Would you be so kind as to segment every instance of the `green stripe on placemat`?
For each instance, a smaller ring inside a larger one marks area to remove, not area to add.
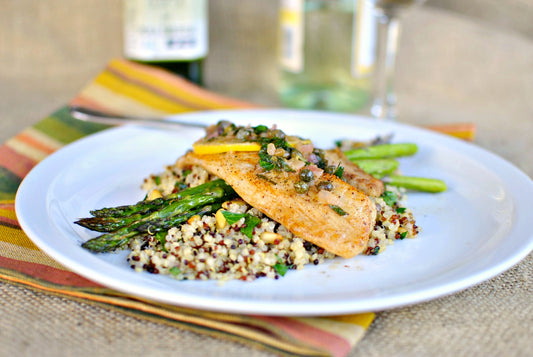
[[[20,184],[22,180],[4,167],[0,166],[0,200],[4,200],[13,199]]]
[[[88,135],[105,129],[110,127],[106,125],[87,122],[76,119],[71,116],[67,107],[63,107],[55,112],[53,114],[34,125],[33,127],[60,142],[67,144]]]

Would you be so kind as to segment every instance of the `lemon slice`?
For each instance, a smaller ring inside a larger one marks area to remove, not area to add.
[[[255,142],[247,142],[237,141],[234,139],[227,140],[201,141],[193,143],[193,151],[197,154],[203,155],[208,154],[214,154],[227,152],[234,151],[247,151],[249,152],[258,151],[261,149],[261,145]]]
[[[258,142],[242,141],[229,137],[221,137],[214,140],[207,141],[203,140],[198,141],[193,144],[193,149],[194,153],[201,155],[222,153],[231,151],[236,152],[256,152],[261,150],[261,146]],[[289,136],[287,139],[288,144],[293,147],[298,143],[307,144],[312,142],[307,139],[303,139],[293,136]]]

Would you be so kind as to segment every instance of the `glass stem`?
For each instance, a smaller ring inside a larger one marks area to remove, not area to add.
[[[371,112],[373,117],[381,119],[396,119],[396,98],[394,90],[394,79],[397,48],[400,26],[399,20],[396,16],[387,14],[383,11],[376,13],[378,26],[375,71],[375,79],[373,93],[373,102]]]

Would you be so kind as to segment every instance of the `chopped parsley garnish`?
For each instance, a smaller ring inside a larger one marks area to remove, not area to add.
[[[268,143],[263,143],[261,148],[258,154],[260,159],[259,162],[260,166],[266,171],[271,171],[271,170],[292,172],[294,171],[287,163],[285,158],[268,154],[267,149]]]
[[[260,159],[259,163],[262,168],[267,171],[273,170],[275,167],[272,156],[268,154],[266,148],[267,144],[263,144],[258,154]]]
[[[240,231],[249,238],[251,239],[253,235],[253,231],[255,227],[261,223],[261,219],[255,216],[245,213],[236,213],[222,210],[222,213],[228,224],[231,225],[243,218],[245,219],[244,225]]]
[[[163,248],[163,251],[167,252],[166,251],[165,247],[167,231],[160,231],[155,234],[155,238],[159,241]]]
[[[276,185],[277,183],[271,179],[269,178],[265,175],[261,174],[257,174],[256,176],[270,183],[271,184]]]
[[[291,267],[292,266],[287,266],[276,254],[276,257],[278,261],[273,267],[276,272],[283,277]]]
[[[178,267],[174,266],[169,269],[170,274],[173,274],[171,275],[176,276],[180,274],[181,272],[181,271]]]
[[[268,131],[268,127],[264,125],[257,125],[259,126],[253,127],[253,129],[255,134],[260,134],[264,132]]]
[[[401,214],[405,212],[406,210],[406,208],[404,207],[398,207],[395,209],[396,213],[397,213]]]
[[[405,232],[401,232],[400,235],[400,239],[405,239],[406,237],[408,232],[406,230]]]
[[[385,191],[381,196],[381,197],[385,202],[387,205],[392,207],[398,200],[398,195],[395,193],[391,191]]]
[[[226,211],[222,210],[224,211],[221,211],[228,224],[231,225],[235,223],[245,216],[247,214],[243,213],[237,213]]]
[[[347,214],[343,209],[338,206],[334,205],[329,205],[330,208],[338,214],[338,215],[343,216]]]
[[[161,180],[160,176],[155,176],[154,179],[154,181],[156,185],[160,185],[161,184]]]
[[[266,146],[270,143],[274,144],[275,148],[280,148],[285,150],[289,149],[289,145],[285,138],[273,137],[259,137],[256,141],[266,148]]]
[[[245,227],[241,228],[241,232],[251,239],[253,235],[253,231],[255,227],[261,223],[261,219],[255,216],[251,215],[246,215],[245,218]]]
[[[340,166],[340,163],[335,170],[333,174],[339,178],[342,179],[342,178],[344,171],[344,167]]]

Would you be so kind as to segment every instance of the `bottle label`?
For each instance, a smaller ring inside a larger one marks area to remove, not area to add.
[[[207,4],[206,0],[126,0],[124,4],[124,56],[131,59],[150,61],[189,60],[203,58],[208,54],[208,33]]]
[[[282,0],[280,8],[280,47],[279,52],[281,67],[288,71],[297,73],[303,71],[304,22],[304,0]]]

